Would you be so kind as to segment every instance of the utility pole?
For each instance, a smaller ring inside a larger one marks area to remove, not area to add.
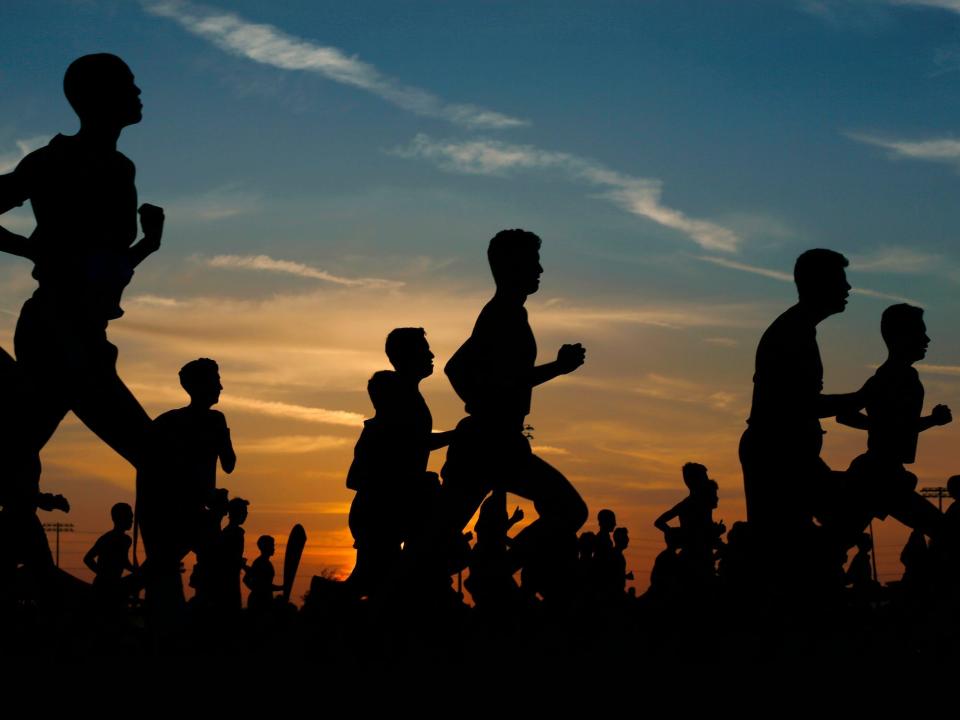
[[[74,526],[72,523],[52,522],[50,523],[43,523],[44,530],[48,532],[54,531],[56,536],[56,541],[55,545],[56,549],[56,556],[55,554],[57,568],[60,568],[60,533],[74,532]]]
[[[946,487],[922,487],[919,493],[924,497],[930,498],[935,497],[938,499],[938,508],[942,514],[943,508],[943,500],[945,496],[949,496],[949,494]]]

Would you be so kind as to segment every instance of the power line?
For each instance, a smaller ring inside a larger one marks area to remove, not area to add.
[[[58,569],[60,566],[60,537],[61,533],[74,533],[74,525],[71,523],[64,523],[57,521],[59,522],[43,523],[43,529],[47,532],[55,532],[56,538],[56,565]]]

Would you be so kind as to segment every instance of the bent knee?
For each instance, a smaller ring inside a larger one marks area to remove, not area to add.
[[[584,500],[578,495],[576,495],[575,501],[571,502],[570,511],[570,520],[573,530],[577,531],[587,522],[589,515],[589,510]]]

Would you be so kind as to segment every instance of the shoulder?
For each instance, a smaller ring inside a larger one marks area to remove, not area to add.
[[[880,366],[867,383],[869,393],[871,389],[877,392],[881,392],[892,388],[902,390],[908,387],[920,384],[919,373],[913,366],[885,364]]]
[[[488,302],[481,311],[476,322],[473,333],[473,337],[481,336],[486,337],[492,333],[499,334],[506,328],[514,327],[518,325],[524,325],[528,323],[527,309],[522,305],[502,301],[495,297]]]
[[[64,138],[59,134],[46,145],[27,153],[17,164],[11,174],[23,182],[43,172],[43,168],[56,161],[59,154],[58,149],[59,145],[58,138]]]
[[[792,306],[774,320],[765,332],[761,341],[774,341],[778,343],[791,342],[801,342],[816,337],[816,327],[812,325],[801,315],[798,306]]]
[[[169,427],[183,423],[185,419],[185,412],[186,408],[177,408],[163,413],[156,417],[152,422],[153,426],[159,428]]]

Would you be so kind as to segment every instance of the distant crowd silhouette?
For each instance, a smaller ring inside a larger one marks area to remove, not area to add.
[[[849,292],[844,255],[824,248],[804,251],[793,268],[799,300],[769,325],[757,346],[752,405],[739,448],[748,519],[727,527],[714,519],[720,488],[703,464],[688,461],[680,471],[689,495],[654,520],[667,546],[655,558],[648,591],[637,597],[624,554],[630,539],[611,508],[598,511],[596,530],[581,531],[590,513],[579,492],[561,472],[535,454],[525,429],[535,387],[581,368],[587,355],[581,343],[561,345],[553,361],[537,365],[538,348],[524,303],[539,290],[541,238],[525,229],[502,230],[486,249],[496,290],[444,370],[467,415],[453,429],[438,432],[418,385],[434,371],[434,356],[422,327],[395,328],[386,337],[385,352],[392,369],[375,372],[367,386],[375,414],[364,423],[345,482],[355,493],[348,517],[357,560],[348,579],[317,575],[299,611],[289,600],[307,535],[297,524],[285,539],[281,583],[276,582],[274,537],[260,536],[255,560],[247,562],[244,525],[250,504],[217,485],[217,468],[230,475],[238,462],[225,416],[215,409],[222,389],[218,363],[206,357],[189,361],[178,374],[190,404],[151,419],[117,374],[117,348],[107,340],[107,324],[123,315],[121,297],[137,266],[161,246],[164,210],[137,201],[133,163],[115,149],[122,129],[141,120],[140,91],[129,68],[115,55],[79,57],[66,71],[63,91],[81,121],[77,135],[58,135],[0,179],[0,213],[30,201],[37,225],[29,239],[0,228],[0,250],[32,260],[38,288],[21,309],[11,355],[0,357],[5,412],[0,417],[0,620],[18,648],[30,648],[37,637],[68,639],[77,650],[195,650],[215,647],[307,649],[306,638],[325,637],[331,652],[362,663],[424,647],[501,656],[522,626],[539,638],[530,644],[544,659],[629,644],[693,661],[719,639],[739,638],[737,653],[757,659],[781,653],[872,652],[877,645],[912,651],[949,652],[960,626],[933,639],[928,630],[935,614],[955,610],[960,591],[960,475],[946,486],[954,502],[944,514],[917,491],[917,477],[906,468],[916,461],[919,433],[952,422],[950,408],[940,404],[923,416],[924,388],[915,367],[929,345],[921,308],[899,303],[884,310],[879,328],[889,356],[858,391],[825,395],[816,328],[845,309]],[[71,511],[66,497],[41,490],[41,451],[69,410],[135,468],[136,505],[118,502],[110,510],[112,526],[82,558],[95,577],[92,587],[57,569],[37,511]],[[891,516],[913,531],[901,555],[903,580],[881,586],[874,571],[872,521]],[[843,471],[832,470],[821,458],[824,417],[867,432],[866,449]],[[509,508],[511,495],[532,501],[536,518]],[[431,453],[447,448],[440,476],[427,470]],[[195,555],[189,603],[184,590],[184,560]],[[240,583],[250,590],[244,610]]]

